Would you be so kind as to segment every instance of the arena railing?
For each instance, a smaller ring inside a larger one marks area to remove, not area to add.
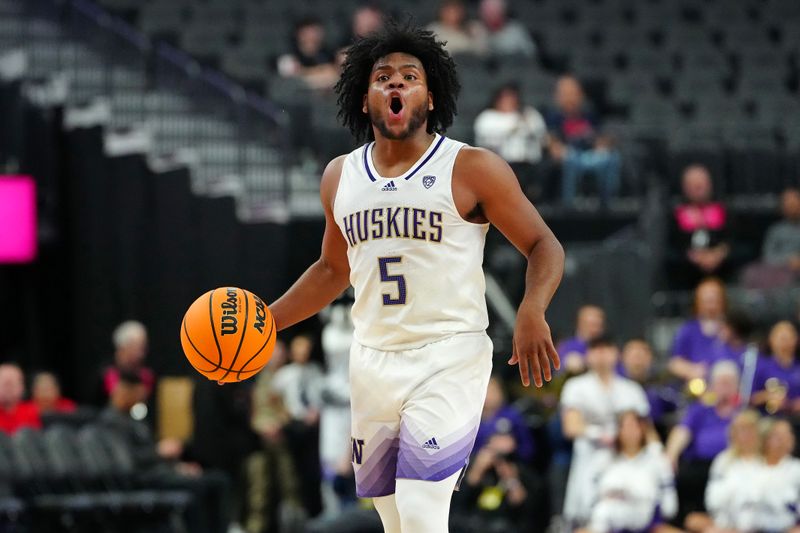
[[[181,50],[165,42],[155,41],[121,18],[110,13],[90,0],[24,0],[23,5],[25,20],[19,32],[19,42],[22,49],[35,38],[29,30],[34,19],[43,18],[57,23],[62,32],[53,47],[63,46],[67,40],[82,42],[103,59],[95,94],[80,95],[85,97],[102,96],[128,99],[129,116],[135,121],[171,121],[170,127],[182,131],[180,121],[185,120],[186,146],[193,147],[204,141],[212,143],[216,139],[236,142],[236,154],[228,167],[243,180],[247,176],[248,193],[263,200],[286,203],[288,199],[288,172],[291,156],[288,129],[288,114],[277,105],[241,85],[221,72],[200,62]],[[188,98],[191,108],[177,114],[172,102],[157,98],[147,98],[156,90],[167,90]],[[87,67],[78,53],[71,55],[58,53],[58,69],[67,74]],[[119,65],[137,72],[135,79],[120,79],[115,69]],[[201,127],[194,127],[198,122],[191,117],[211,117],[218,120],[200,121]],[[257,148],[267,148],[267,158]],[[274,180],[276,170],[281,176]],[[263,179],[268,173],[273,179]],[[230,125],[235,132],[230,135]]]

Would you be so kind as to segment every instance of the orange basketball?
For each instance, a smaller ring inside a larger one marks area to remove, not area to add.
[[[181,343],[186,357],[196,370],[211,380],[221,382],[238,382],[253,376],[263,368],[271,358],[276,340],[276,329],[274,319],[266,304],[257,296],[246,290],[233,287],[221,287],[208,292],[197,299],[188,309],[181,325]]]

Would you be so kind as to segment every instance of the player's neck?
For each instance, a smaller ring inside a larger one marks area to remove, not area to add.
[[[375,139],[375,143],[372,152],[373,163],[380,168],[392,167],[401,165],[405,163],[411,165],[421,157],[430,146],[435,136],[426,132],[426,127],[421,127],[416,132],[406,139],[400,140],[389,139],[381,135],[376,130]]]

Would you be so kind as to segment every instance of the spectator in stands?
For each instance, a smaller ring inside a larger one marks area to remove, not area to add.
[[[622,351],[622,363],[621,374],[639,384],[645,392],[650,408],[650,416],[657,428],[662,429],[665,424],[664,417],[668,414],[674,412],[677,406],[676,398],[677,392],[666,385],[661,377],[653,371],[653,355],[651,347],[644,339],[632,339],[625,344]]]
[[[534,57],[538,51],[530,34],[523,24],[509,18],[506,0],[481,0],[479,8],[481,22],[488,34],[489,53],[496,56],[518,55],[528,57]]]
[[[758,491],[762,496],[756,526],[759,531],[787,531],[791,533],[799,533],[796,505],[800,497],[800,460],[791,456],[795,446],[795,438],[792,427],[786,420],[774,419],[762,420],[763,448],[764,463],[761,474],[757,479]]]
[[[38,414],[59,413],[67,413],[74,412],[77,407],[74,401],[62,396],[59,382],[56,376],[50,372],[40,372],[34,375],[32,382],[32,387],[31,403],[36,407]]]
[[[579,533],[609,533],[619,531],[646,533],[676,531],[662,521],[672,518],[677,511],[677,498],[671,466],[664,455],[661,443],[656,440],[648,440],[656,438],[648,420],[634,411],[628,411],[619,416],[619,431],[614,443],[615,456],[599,478],[597,490],[597,499],[593,506],[588,526]]]
[[[272,386],[281,396],[291,420],[284,428],[288,447],[298,471],[304,506],[311,516],[316,516],[321,510],[321,496],[320,492],[321,478],[319,455],[319,421],[323,375],[321,368],[316,362],[309,361],[314,343],[308,334],[300,334],[292,339],[289,350],[291,362],[277,370],[272,381]]]
[[[780,267],[790,272],[795,276],[800,272],[800,188],[788,188],[781,194],[781,208],[783,219],[769,227],[764,240],[763,249],[763,262],[776,267]]]
[[[109,404],[101,413],[98,420],[105,428],[118,434],[132,450],[138,481],[142,486],[163,489],[182,489],[191,491],[194,500],[184,514],[189,532],[215,533],[227,530],[229,523],[227,514],[229,486],[228,478],[220,472],[205,471],[196,463],[181,460],[182,448],[171,443],[156,443],[147,424],[131,417],[131,409],[140,401],[145,385],[138,373],[123,373],[116,378],[112,391]]]
[[[338,70],[335,64],[335,52],[327,47],[325,41],[325,29],[321,21],[317,17],[310,16],[300,19],[295,25],[290,52],[282,55],[278,59],[278,73],[284,77],[297,77],[302,79],[313,89],[330,89],[338,79]]]
[[[522,103],[519,86],[515,83],[507,83],[498,88],[493,95],[490,106],[477,116],[474,124],[475,144],[493,151],[497,153],[510,163],[526,192],[530,195],[535,187],[542,188],[541,179],[542,174],[540,166],[547,131],[544,120],[539,112],[532,107]]]
[[[23,371],[18,365],[11,363],[2,363],[0,367],[0,431],[11,434],[24,427],[29,427],[37,429],[41,428],[41,423],[38,412],[32,404],[21,401],[25,393],[25,383]]]
[[[586,101],[583,89],[579,81],[574,76],[562,76],[557,82],[555,94],[555,107],[544,114],[551,137],[549,147],[551,156],[562,164],[562,201],[567,205],[573,205],[580,179],[592,173],[598,181],[601,198],[605,203],[619,193],[621,164],[619,153],[613,149],[610,138],[600,133],[600,120]]]
[[[586,369],[585,358],[588,346],[591,341],[605,334],[605,323],[606,317],[603,309],[595,305],[583,305],[578,310],[574,337],[561,341],[558,345],[557,350],[561,359],[563,367],[571,374],[577,374],[582,372]]]
[[[533,519],[546,511],[537,512],[542,499],[543,484],[528,467],[534,451],[529,428],[525,425],[520,413],[506,403],[502,383],[494,376],[490,381],[472,457],[455,504],[464,513],[463,522],[457,521],[455,529],[473,532],[498,531],[533,531],[536,526]]]
[[[772,327],[769,334],[768,345],[771,357],[763,357],[758,360],[753,385],[753,394],[751,398],[751,405],[759,408],[770,414],[779,414],[796,417],[800,414],[800,364],[796,359],[798,344],[798,332],[794,324],[788,321],[780,321]]]
[[[710,475],[705,492],[705,502],[708,513],[694,512],[687,516],[685,526],[690,532],[723,531],[756,531],[758,508],[763,497],[760,493],[763,487],[757,482],[763,470],[759,429],[759,415],[754,411],[748,410],[737,415],[730,424],[729,446],[715,458],[711,464]]]
[[[339,48],[346,48],[354,41],[380,29],[384,23],[384,13],[380,6],[374,2],[366,2],[353,11],[351,22],[350,33]]]
[[[436,34],[438,40],[445,41],[447,50],[451,55],[464,54],[472,54],[482,56],[488,52],[487,31],[477,22],[468,20],[466,9],[462,0],[442,0],[439,7],[437,20],[428,25],[427,29]]]
[[[493,376],[490,380],[479,426],[473,450],[479,450],[493,439],[498,443],[505,443],[499,447],[510,448],[513,437],[513,451],[519,459],[528,463],[532,461],[535,450],[529,427],[525,423],[521,414],[513,405],[508,404],[503,384],[497,376]]]
[[[677,484],[682,518],[691,512],[703,510],[704,492],[711,462],[726,447],[726,435],[728,427],[739,408],[738,398],[739,372],[737,365],[731,361],[720,361],[712,367],[709,393],[706,401],[697,401],[689,405],[681,422],[673,428],[666,443],[666,453],[677,473]]]
[[[673,342],[672,355],[668,364],[669,372],[688,383],[693,379],[704,379],[712,363],[715,344],[723,326],[727,309],[727,297],[725,287],[718,278],[709,278],[702,281],[696,288],[694,293],[693,310],[694,317],[683,324],[678,331]]]
[[[568,480],[564,508],[564,518],[574,527],[584,527],[590,518],[591,506],[595,498],[594,481],[611,459],[614,440],[617,433],[618,415],[624,411],[633,410],[641,416],[649,415],[649,406],[644,391],[635,382],[617,375],[618,349],[615,343],[606,337],[599,337],[590,342],[586,358],[589,371],[567,381],[562,392],[561,401],[562,430],[566,438],[573,440],[573,457]]]
[[[320,455],[325,483],[323,496],[327,515],[356,500],[354,471],[351,464],[352,448],[351,442],[349,364],[349,354],[353,339],[353,326],[350,314],[350,302],[336,302],[325,311],[327,322],[322,331],[322,345],[326,362],[326,373],[322,387],[321,396],[322,405],[320,415]]]
[[[667,259],[667,267],[671,285],[676,289],[686,289],[692,287],[705,277],[712,275],[725,278],[730,274],[730,264],[729,257],[731,249],[728,239],[730,221],[724,204],[713,201],[713,186],[709,170],[704,165],[692,164],[685,169],[682,178],[683,203],[675,207],[672,214]]]
[[[270,363],[258,374],[252,397],[252,428],[261,437],[261,449],[247,459],[248,497],[245,525],[247,533],[262,533],[266,531],[280,531],[286,524],[277,524],[278,516],[285,517],[303,515],[297,471],[289,450],[285,434],[285,428],[291,418],[284,405],[281,394],[273,386],[275,374],[286,364],[288,358],[287,347],[282,340],[278,338]]]
[[[115,348],[114,363],[103,370],[98,389],[96,400],[100,406],[105,405],[122,373],[134,374],[139,376],[142,386],[137,389],[142,393],[139,402],[146,402],[152,393],[155,385],[155,375],[152,370],[143,364],[147,353],[148,343],[147,330],[141,322],[131,320],[122,323],[113,331],[112,340]]]

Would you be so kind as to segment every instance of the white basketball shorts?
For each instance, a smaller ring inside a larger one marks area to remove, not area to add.
[[[385,352],[366,347],[354,342],[351,349],[350,370],[352,425],[352,458],[359,497],[375,497],[394,494],[396,478],[437,481],[447,478],[465,467],[472,449],[479,423],[492,366],[492,342],[484,332],[459,334],[412,350]]]

